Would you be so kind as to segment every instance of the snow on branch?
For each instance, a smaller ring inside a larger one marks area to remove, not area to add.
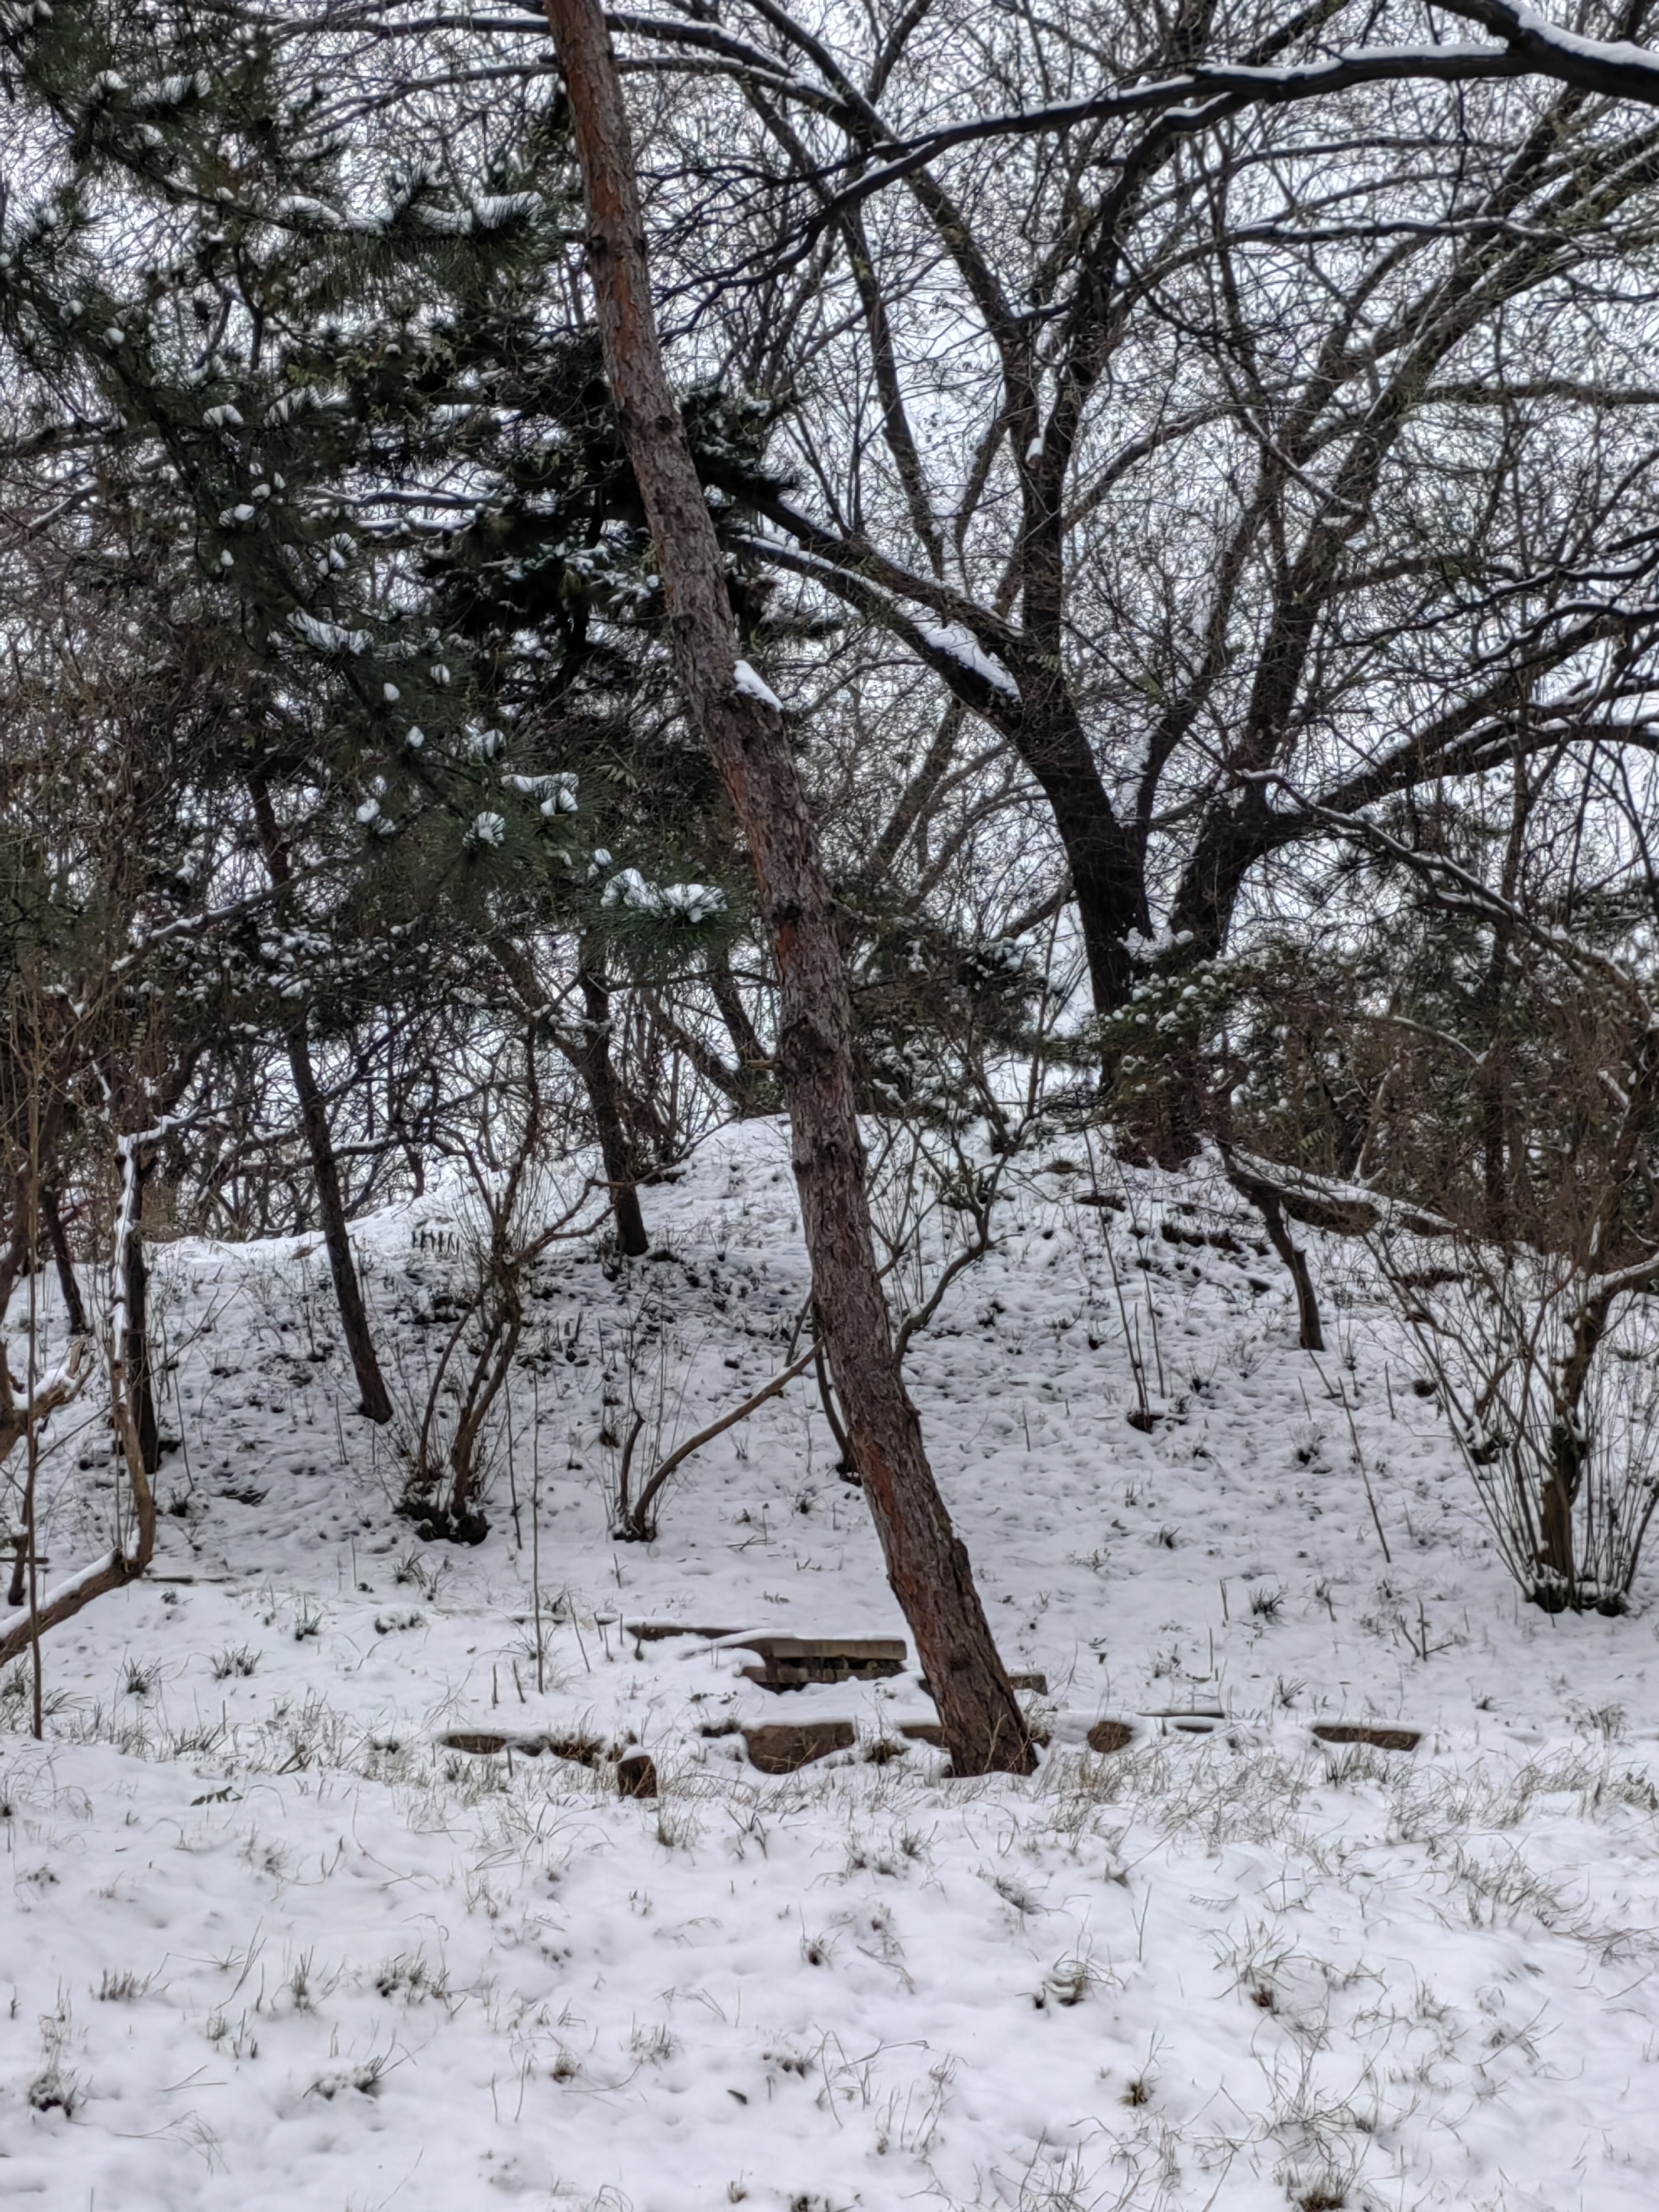
[[[780,714],[783,712],[781,702],[746,660],[738,659],[735,668],[733,689],[737,695],[752,699]]]
[[[827,194],[804,228],[809,240],[859,203],[922,169],[955,147],[989,139],[1060,133],[1081,125],[1140,115],[1162,116],[1167,129],[1194,132],[1250,106],[1304,103],[1373,83],[1420,82],[1462,84],[1540,77],[1613,100],[1659,106],[1659,52],[1629,41],[1585,38],[1510,0],[1442,0],[1449,11],[1492,32],[1501,43],[1469,42],[1360,46],[1304,64],[1213,63],[1149,82],[1115,85],[1081,99],[968,118],[913,137],[900,137],[831,69],[823,85],[780,84],[780,59],[702,25],[613,13],[606,19],[616,31],[678,46],[717,46],[741,73],[763,72],[770,88],[836,117],[858,143],[848,161],[867,166],[837,193]]]
[[[1017,702],[1020,696],[1018,685],[1006,666],[994,656],[985,652],[963,623],[954,623],[943,627],[923,626],[920,633],[923,642],[937,654],[958,665],[993,690]]]
[[[1439,906],[1510,925],[1553,953],[1581,978],[1607,984],[1647,1030],[1659,1030],[1659,1014],[1633,972],[1575,935],[1532,915],[1446,854],[1417,849],[1359,813],[1344,813],[1309,798],[1279,771],[1245,775],[1246,782],[1279,786],[1309,817],[1325,822],[1335,834],[1371,844],[1423,877]]]

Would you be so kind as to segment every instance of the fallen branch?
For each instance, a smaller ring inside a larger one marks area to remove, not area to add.
[[[1242,1194],[1260,1206],[1259,1192],[1270,1193],[1287,1214],[1305,1225],[1346,1236],[1359,1236],[1395,1230],[1428,1238],[1455,1235],[1454,1224],[1419,1206],[1390,1198],[1364,1185],[1281,1165],[1227,1146],[1222,1154],[1228,1178]]]

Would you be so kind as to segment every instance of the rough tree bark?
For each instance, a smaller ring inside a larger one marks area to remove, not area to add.
[[[793,1163],[817,1304],[827,1326],[829,1355],[894,1591],[914,1634],[957,1771],[1030,1771],[1032,1744],[924,1450],[918,1417],[904,1389],[872,1246],[864,1153],[854,1111],[850,1009],[827,881],[781,715],[738,668],[723,563],[661,358],[650,297],[637,179],[617,69],[599,0],[548,0],[547,12],[571,107],[587,213],[587,252],[606,368],[663,578],[675,667],[686,703],[722,777],[749,848],[761,912],[774,942],[780,987],[779,1068],[792,1126]]]
[[[331,1132],[309,1053],[307,1020],[303,1013],[284,1033],[284,1042],[301,1113],[301,1125],[311,1160],[323,1234],[344,1335],[360,1394],[362,1413],[382,1425],[392,1419],[392,1407],[376,1354],[366,1306],[352,1255]],[[266,786],[256,776],[249,784],[266,865],[274,885],[282,891],[291,881],[291,868]]]

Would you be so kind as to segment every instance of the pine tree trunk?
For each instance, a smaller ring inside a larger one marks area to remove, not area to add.
[[[817,840],[781,717],[750,689],[739,690],[732,619],[721,557],[663,365],[650,301],[637,181],[620,86],[599,0],[548,0],[548,13],[571,106],[587,211],[587,250],[606,368],[663,579],[676,671],[686,703],[721,775],[749,848],[762,915],[773,937],[780,984],[779,1061],[816,1300],[829,1330],[827,1349],[894,1591],[911,1628],[957,1772],[1030,1770],[1030,1740],[926,1455],[918,1418],[904,1389],[872,1245],[865,1158],[854,1109],[850,1003]]]
[[[380,1425],[392,1419],[392,1407],[379,1363],[351,1249],[331,1133],[310,1055],[306,1018],[302,1015],[285,1033],[284,1039],[312,1166],[320,1220],[344,1336],[360,1394],[362,1413]],[[290,881],[290,866],[265,784],[257,776],[249,784],[267,869],[279,890]]]

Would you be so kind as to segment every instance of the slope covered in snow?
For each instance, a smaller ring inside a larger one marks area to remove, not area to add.
[[[400,1473],[388,1438],[351,1418],[320,1251],[178,1243],[155,1254],[167,1510],[155,1579],[88,1610],[45,1647],[46,1736],[29,1735],[27,1671],[0,1689],[5,1933],[0,1984],[0,2197],[70,2208],[560,2206],[675,2212],[716,2205],[1193,2209],[1650,2206],[1659,2194],[1654,1925],[1659,1893],[1659,1729],[1650,1613],[1552,1620],[1518,1601],[1399,1334],[1343,1247],[1322,1255],[1332,1353],[1298,1352],[1285,1281],[1231,1193],[1070,1159],[1029,1175],[1006,1205],[999,1248],[959,1279],[910,1356],[930,1447],[1003,1646],[1049,1742],[1033,1778],[958,1782],[906,1728],[932,1716],[916,1673],[774,1692],[745,1677],[744,1634],[903,1636],[859,1492],[844,1482],[808,1376],[686,1463],[650,1545],[614,1542],[606,1496],[631,1399],[648,1416],[640,1454],[697,1427],[787,1364],[806,1281],[781,1132],[755,1125],[715,1139],[650,1205],[654,1256],[619,1268],[585,1244],[558,1247],[539,1273],[480,1547],[421,1545],[392,1509]],[[366,1223],[359,1236],[395,1396],[416,1403],[453,1315],[465,1229],[450,1193]],[[88,1401],[59,1419],[45,1468],[52,1579],[99,1545],[110,1468],[102,1414]],[[812,1718],[851,1723],[852,1747],[780,1777],[749,1763],[744,1729]],[[1422,1732],[1413,1752],[1316,1737],[1338,1724]],[[620,1797],[615,1755],[647,1751],[660,1794]],[[1089,1749],[1102,1718],[1127,1724],[1126,1749]],[[635,1623],[727,1632],[640,1637]]]

